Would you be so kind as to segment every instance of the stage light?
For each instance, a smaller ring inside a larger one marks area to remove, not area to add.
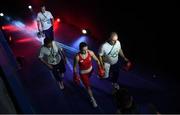
[[[27,7],[30,9],[32,9],[32,6],[30,5]]]
[[[2,26],[2,30],[5,30],[5,28],[6,27]]]
[[[9,41],[11,42],[12,41],[12,37],[10,35],[9,37]]]
[[[56,21],[59,22],[60,22],[60,18],[57,18]]]
[[[5,15],[2,13],[0,13],[0,16],[3,17]]]
[[[87,31],[84,29],[82,29],[82,33],[85,34],[87,34]]]

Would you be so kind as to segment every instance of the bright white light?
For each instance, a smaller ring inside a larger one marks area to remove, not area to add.
[[[0,13],[0,16],[3,17],[5,15],[2,13]]]
[[[32,9],[32,6],[30,5],[27,7],[30,9]]]
[[[60,22],[60,18],[57,18],[57,22]]]
[[[83,34],[87,34],[87,32],[84,28],[82,31]]]

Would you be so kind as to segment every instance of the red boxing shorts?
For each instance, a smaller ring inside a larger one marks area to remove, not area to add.
[[[92,74],[93,70],[89,73],[85,74],[80,74],[80,77],[83,84],[86,88],[89,88],[90,86],[90,78]]]

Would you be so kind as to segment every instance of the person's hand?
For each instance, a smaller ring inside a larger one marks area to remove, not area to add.
[[[52,30],[54,33],[54,25],[52,25]]]
[[[103,61],[102,64],[101,64],[97,67],[102,67],[100,68],[105,69],[105,66]]]
[[[123,68],[125,71],[130,71],[128,70],[132,69],[132,62],[128,60],[126,64],[125,64]]]
[[[73,73],[73,82],[77,85],[81,84],[80,83],[80,78],[77,73]]]
[[[124,59],[127,63],[129,60],[129,59],[125,57]]]
[[[43,30],[42,29],[38,29],[39,34],[40,33],[43,33]]]
[[[105,72],[105,71],[103,67],[99,65],[98,68],[98,74],[99,78],[104,78]]]
[[[53,69],[53,66],[49,64],[47,66],[51,69]]]

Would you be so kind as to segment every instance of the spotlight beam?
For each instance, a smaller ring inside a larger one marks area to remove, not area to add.
[[[58,45],[64,48],[65,49],[66,49],[74,53],[77,53],[79,50],[76,49],[67,45],[63,44],[59,42],[58,41]]]

